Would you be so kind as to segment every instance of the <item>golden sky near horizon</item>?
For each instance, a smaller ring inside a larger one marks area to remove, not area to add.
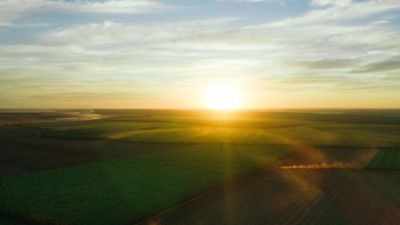
[[[173,0],[96,0],[84,1],[50,0],[2,0],[0,4],[0,108],[245,108],[400,108],[400,26],[400,2],[396,0],[214,0],[195,1]]]

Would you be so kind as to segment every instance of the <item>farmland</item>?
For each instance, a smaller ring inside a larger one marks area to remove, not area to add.
[[[396,170],[400,169],[400,152],[398,149],[394,148],[391,148],[387,149],[383,149],[379,151],[369,163],[366,168],[375,169],[385,169]]]
[[[400,219],[400,175],[399,171],[400,129],[400,113],[395,110],[374,110],[251,112],[220,113],[199,111],[149,110],[81,110],[77,112],[70,111],[34,112],[7,112],[0,116],[5,122],[0,128],[0,222],[6,224],[115,225],[156,223],[161,224],[189,224],[196,221],[206,224],[322,224],[397,224]],[[370,211],[386,216],[381,219],[376,218]]]

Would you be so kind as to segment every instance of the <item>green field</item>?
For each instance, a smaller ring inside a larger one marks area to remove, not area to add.
[[[285,154],[285,150],[273,148],[210,146],[204,147],[194,146],[176,150],[168,150],[145,154],[139,157],[126,160],[116,160],[69,168],[36,173],[26,176],[22,176],[5,179],[0,182],[0,210],[16,218],[26,221],[49,224],[77,224],[81,225],[100,224],[126,224],[171,206],[257,167],[263,166],[274,161]]]
[[[54,116],[24,115],[23,123],[18,120],[18,114],[13,115],[10,125],[0,126],[0,147],[2,151],[0,157],[0,208],[0,224],[11,224],[16,223],[56,225],[119,225],[132,224],[211,190],[215,187],[222,187],[228,182],[262,168],[281,168],[280,165],[357,165],[357,169],[364,166],[369,169],[399,169],[400,121],[396,113],[386,112],[345,111],[331,114],[312,112],[238,112],[232,115],[198,111],[126,110],[95,110],[96,120],[70,119],[65,121]],[[299,178],[288,181],[284,172],[279,182],[302,185],[298,191],[311,189]],[[268,178],[256,189],[261,190],[269,183]],[[264,198],[275,194],[263,193]]]
[[[3,225],[23,225],[23,224],[11,219],[4,217],[0,217],[0,224]]]
[[[378,152],[372,160],[368,163],[367,168],[372,169],[394,169],[392,170],[400,169],[400,150],[397,148],[390,148],[388,149],[382,149],[378,151]]]
[[[277,145],[341,146],[386,147],[400,146],[400,128],[398,118],[391,116],[361,115],[357,116],[351,115],[331,115],[308,113],[241,113],[232,117],[217,115],[207,117],[203,114],[194,112],[156,111],[147,116],[141,111],[130,114],[123,112],[115,115],[107,111],[106,118],[95,121],[87,121],[64,123],[50,123],[40,126],[45,130],[40,133],[42,137],[74,140],[91,139],[107,139],[146,143],[172,143],[203,144],[218,143]]]

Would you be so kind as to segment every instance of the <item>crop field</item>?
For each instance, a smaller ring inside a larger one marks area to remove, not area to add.
[[[386,169],[399,170],[400,168],[400,148],[391,148],[387,149],[381,149],[369,163],[366,168],[375,169]]]
[[[400,184],[400,173],[386,173],[369,171],[323,170],[292,170],[288,171],[260,170],[235,182],[230,183],[212,192],[160,213],[139,223],[140,224],[170,224],[177,225],[190,224],[193,220],[203,224],[251,224],[260,225],[264,224],[281,225],[318,225],[323,224],[334,225],[361,224],[365,225],[386,224],[395,225],[400,223],[400,198],[399,194]]]
[[[352,224],[383,225],[400,223],[400,113],[394,110],[379,111],[369,110],[256,112],[219,113],[199,111],[148,110],[71,110],[44,112],[2,112],[0,116],[4,122],[0,127],[0,224],[92,225],[161,224],[258,224]]]
[[[131,114],[105,114],[105,118],[94,121],[84,121],[67,123],[52,123],[44,125],[40,128],[46,129],[40,135],[50,138],[69,139],[107,139],[146,143],[180,143],[195,144],[220,143],[243,144],[257,144],[294,145],[298,144],[318,146],[349,146],[388,147],[400,145],[400,140],[397,138],[400,134],[398,117],[388,116],[383,117],[363,115],[356,117],[352,115],[331,115],[307,113],[242,113],[231,118],[223,115],[218,115],[206,117],[198,113],[174,112],[155,112],[148,116],[141,111]]]
[[[18,222],[14,220],[12,220],[8,218],[4,217],[0,217],[0,224],[5,225],[23,225],[23,223]]]
[[[3,180],[0,184],[0,207],[8,214],[31,221],[55,224],[124,224],[177,203],[187,198],[255,168],[272,162],[285,152],[281,149],[269,149],[247,148],[245,153],[240,149],[222,149],[218,146],[203,148],[194,147],[176,150],[163,151],[147,154],[133,159],[110,161],[65,169],[53,170],[27,176],[15,177]],[[55,206],[62,204],[62,210]],[[38,200],[37,195],[42,196]]]

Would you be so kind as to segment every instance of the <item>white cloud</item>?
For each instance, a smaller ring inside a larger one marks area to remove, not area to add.
[[[173,7],[155,0],[116,0],[94,1],[88,1],[80,0],[68,2],[64,0],[0,0],[0,26],[11,26],[14,20],[30,14],[41,12],[67,11],[76,12],[101,13],[145,13],[165,11]]]
[[[199,21],[178,22],[168,23],[169,22],[142,25],[140,24],[129,24],[117,23],[110,21],[106,21],[102,23],[97,23],[77,25],[62,29],[43,33],[39,36],[42,42],[51,45],[69,45],[92,46],[110,44],[125,44],[130,43],[131,45],[145,47],[142,45],[148,43],[153,46],[163,44],[167,42],[174,42],[181,41],[192,38],[194,36],[206,33],[212,31],[220,31],[225,25],[237,20],[234,18],[222,18],[218,19],[214,19]]]
[[[352,2],[352,0],[311,0],[311,4],[315,6],[333,6],[344,7],[350,5]]]
[[[384,13],[400,11],[400,2],[391,0],[371,0],[371,1],[329,4],[322,8],[316,8],[300,16],[260,25],[246,27],[220,32],[210,32],[198,35],[185,42],[183,48],[204,49],[219,51],[221,57],[250,60],[255,62],[253,68],[248,68],[247,74],[256,74],[281,81],[300,74],[308,74],[308,81],[317,80],[321,84],[325,82],[336,87],[340,84],[340,88],[370,84],[360,80],[368,80],[378,86],[386,87],[393,84],[386,81],[386,72],[379,68],[374,71],[370,70],[363,74],[354,75],[353,71],[365,64],[386,61],[399,54],[400,50],[400,29],[390,21],[380,22]],[[304,61],[311,65],[319,61],[319,67],[298,68],[282,65],[282,63]],[[355,61],[345,67],[339,66],[335,68],[330,66],[331,62],[343,60]],[[335,84],[331,82],[332,76],[341,77]],[[372,22],[360,22],[361,19],[367,19]],[[316,75],[321,76],[317,79],[312,78]]]
[[[78,12],[83,12],[106,13],[143,13],[163,11],[169,8],[165,4],[158,1],[152,0],[117,0],[95,1],[90,2],[81,0],[67,3],[66,2],[54,3],[47,3],[50,9],[68,10]]]
[[[145,25],[119,23],[108,21],[100,23],[81,24],[42,33],[33,44],[14,46],[0,46],[0,58],[4,67],[48,67],[48,74],[79,74],[83,76],[95,75],[100,76],[127,75],[142,79],[152,79],[147,77],[157,77],[157,80],[167,80],[171,77],[211,77],[220,76],[264,78],[271,89],[275,87],[294,87],[299,88],[303,85],[316,85],[320,87],[350,89],[369,87],[372,81],[376,90],[381,87],[393,86],[393,81],[385,80],[386,72],[392,72],[395,68],[393,58],[400,53],[400,29],[393,27],[390,19],[385,19],[385,23],[380,22],[383,18],[379,16],[369,22],[352,23],[356,20],[366,18],[386,12],[400,10],[398,2],[388,0],[353,2],[349,5],[340,7],[330,4],[316,8],[300,16],[275,22],[243,27],[229,27],[234,18],[226,18],[202,21],[182,22],[165,22],[149,23]]]
[[[396,0],[371,0],[360,2],[355,2],[328,0],[320,0],[321,2],[332,3],[326,5],[327,7],[320,8],[320,7],[315,8],[301,16],[285,19],[268,25],[284,26],[289,25],[296,26],[310,24],[339,23],[351,22],[355,20],[366,18],[383,13],[398,11],[400,10],[400,1]]]
[[[246,3],[258,3],[262,2],[273,3],[285,3],[289,0],[217,0],[220,2],[229,2]]]

